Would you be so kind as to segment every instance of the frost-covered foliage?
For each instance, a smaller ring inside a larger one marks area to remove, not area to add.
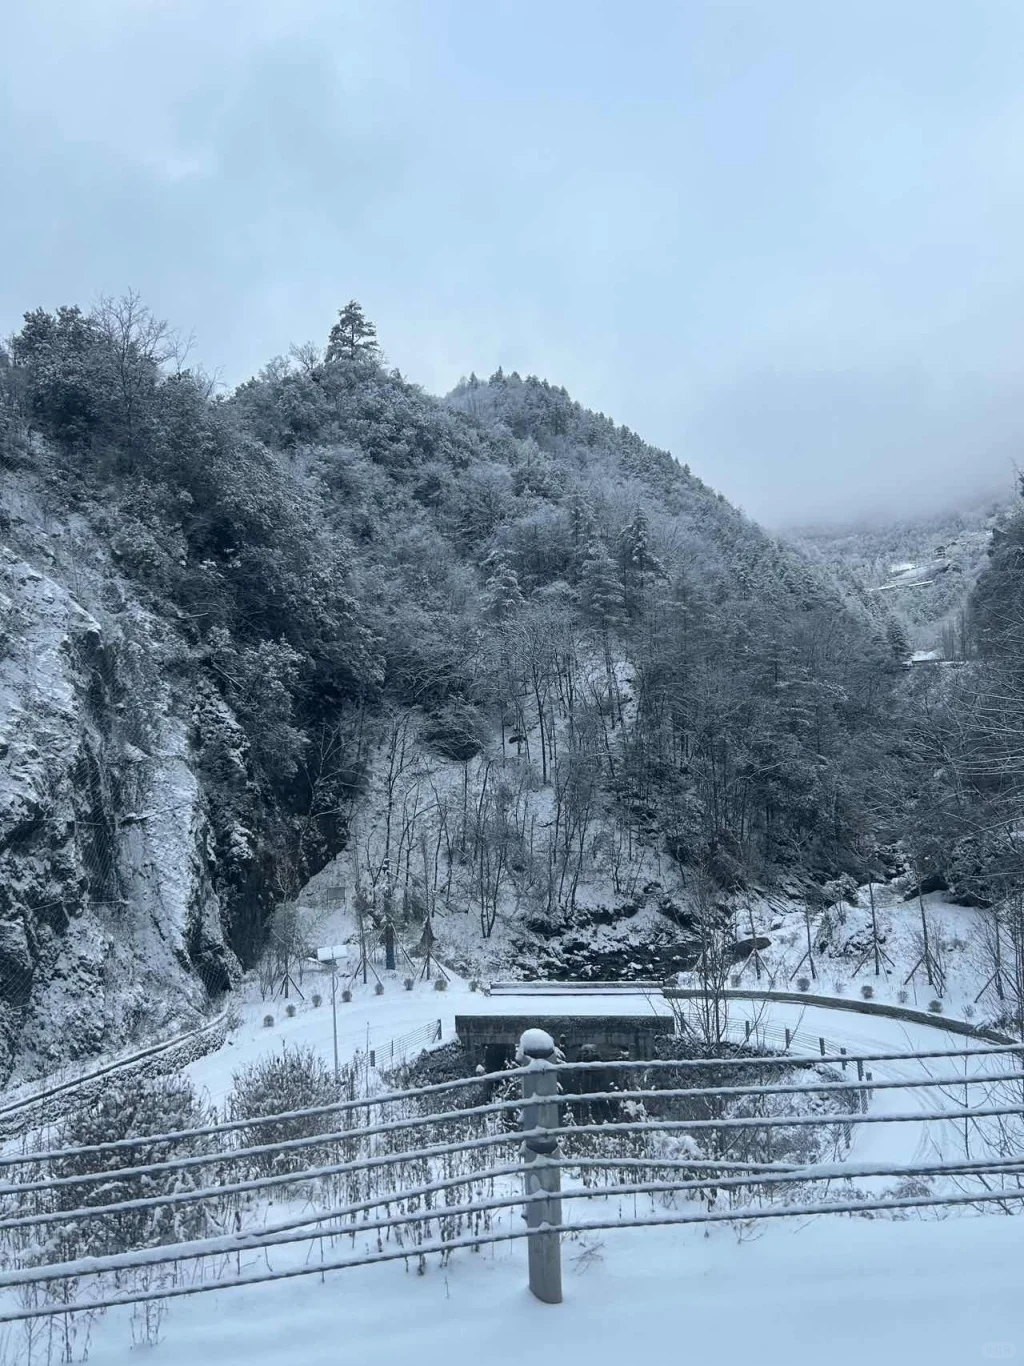
[[[227,1108],[231,1119],[242,1120],[329,1105],[341,1098],[342,1087],[317,1053],[308,1048],[284,1049],[278,1054],[269,1054],[235,1074]],[[258,1124],[242,1132],[249,1146],[273,1145],[330,1131],[334,1126],[330,1115],[276,1121],[270,1124]],[[247,1160],[255,1174],[266,1175],[302,1170],[328,1159],[328,1148],[275,1151],[255,1155]]]
[[[137,1199],[200,1189],[204,1184],[202,1167],[188,1167],[147,1175],[118,1175],[119,1171],[163,1162],[169,1146],[156,1140],[136,1146],[45,1160],[46,1178],[58,1183],[32,1197],[37,1211],[64,1213],[65,1219],[48,1226],[60,1257],[69,1260],[84,1256],[100,1256],[134,1246],[178,1242],[201,1236],[209,1230],[208,1210],[200,1203],[164,1205],[142,1209],[118,1208],[83,1219],[74,1217],[71,1211],[121,1205]],[[48,1134],[48,1147],[75,1148],[199,1127],[210,1122],[210,1113],[186,1077],[158,1077],[129,1085],[112,1084],[99,1099],[82,1104]],[[194,1156],[211,1150],[210,1139],[200,1137],[174,1141],[173,1152],[176,1157]],[[88,1181],[83,1178],[105,1172],[102,1181]]]
[[[886,603],[896,625],[905,630],[907,649],[939,650],[945,658],[959,658],[972,647],[965,611],[969,594],[984,567],[992,530],[1007,513],[1007,496],[978,500],[942,514],[915,517],[911,513],[899,519],[879,518],[859,525],[803,528],[788,532],[786,537],[801,547],[813,563],[834,573],[846,591],[855,596],[867,592]]]

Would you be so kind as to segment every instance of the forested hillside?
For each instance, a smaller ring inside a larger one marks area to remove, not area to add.
[[[499,373],[434,399],[382,363],[372,328],[355,303],[343,310],[325,348],[298,347],[226,397],[184,361],[175,336],[132,296],[93,310],[34,311],[0,356],[3,537],[7,546],[0,859],[0,963],[7,1059],[32,1040],[34,1067],[53,1049],[83,1052],[219,997],[258,956],[277,915],[340,853],[364,912],[415,938],[429,914],[438,940],[464,959],[645,909],[647,932],[680,935],[697,896],[722,902],[740,887],[865,874],[899,838],[922,869],[945,859],[925,797],[959,840],[964,786],[942,778],[932,753],[953,704],[943,680],[911,680],[904,641],[878,594],[845,592],[833,574],[752,524],[672,457],[540,380]],[[116,951],[119,978],[96,991],[96,961]],[[46,579],[40,601],[25,584]]]

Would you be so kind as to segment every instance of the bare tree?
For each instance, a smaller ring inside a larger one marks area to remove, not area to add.
[[[324,361],[324,349],[312,340],[299,344],[292,344],[289,348],[289,357],[297,364],[304,375],[311,378],[322,368]]]
[[[157,318],[142,302],[138,292],[131,290],[117,299],[102,295],[91,315],[91,321],[107,345],[112,368],[117,401],[124,424],[129,452],[134,452],[145,397],[155,384],[164,365],[173,360],[179,372],[192,345],[192,336],[184,339],[167,322]]]

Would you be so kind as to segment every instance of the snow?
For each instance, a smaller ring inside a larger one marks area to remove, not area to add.
[[[542,1058],[551,1057],[555,1050],[555,1043],[550,1034],[539,1028],[528,1028],[521,1036],[517,1053],[517,1060],[524,1060],[528,1058]]]
[[[423,1277],[410,1274],[416,1263],[391,1262],[176,1299],[149,1308],[150,1332],[164,1339],[147,1353],[155,1366],[217,1360],[219,1366],[315,1366],[345,1356],[428,1366],[483,1360],[492,1366],[521,1361],[537,1334],[542,1350],[593,1366],[620,1366],[625,1351],[678,1351],[681,1337],[688,1355],[725,1361],[858,1363],[871,1351],[882,1362],[957,1363],[1024,1348],[1024,1316],[1015,1282],[1019,1226],[1002,1216],[961,1213],[947,1219],[909,1210],[903,1218],[852,1218],[831,1214],[772,1224],[594,1230],[564,1238],[565,1303],[556,1310],[528,1296],[524,1242],[457,1251],[444,1269],[433,1256]],[[456,1014],[580,1015],[669,1011],[668,1003],[648,990],[583,993],[551,986],[488,998],[456,977],[443,993],[422,982],[409,992],[387,974],[383,996],[357,982],[352,1003],[339,1003],[339,1050],[346,1058],[439,1018],[449,1039]],[[965,1043],[936,1024],[911,1024],[798,1002],[729,1001],[729,1027],[742,1036],[746,1020],[767,1041],[789,1027],[795,1052],[815,1055],[822,1036],[830,1053],[953,1051]],[[252,996],[228,1045],[187,1069],[213,1096],[226,1096],[234,1069],[283,1044],[306,1044],[331,1057],[332,1033],[328,974],[306,972],[294,1018]],[[927,1114],[956,1108],[947,1094],[923,1089],[874,1091],[870,1113],[908,1116],[907,1122],[856,1125],[845,1174],[855,1178],[858,1198],[872,1199],[892,1187],[892,1178],[863,1175],[875,1166],[941,1160]],[[146,1339],[146,1309],[112,1308],[89,1328],[89,1361],[107,1366],[128,1366],[139,1359],[132,1342]],[[314,1243],[235,1251],[221,1274],[235,1276],[293,1273],[332,1254]],[[875,1080],[986,1074],[1014,1070],[1011,1054],[995,1053],[956,1063],[896,1058],[870,1067]],[[621,1196],[580,1206],[577,1220],[632,1217],[634,1198]],[[11,1329],[5,1360],[0,1336],[0,1363],[19,1361],[23,1340]],[[270,1204],[264,1222],[269,1226],[289,1209]],[[314,987],[321,986],[324,1005],[309,1004]],[[275,1015],[274,1027],[259,1024],[267,1010]],[[828,1161],[816,1175],[835,1173]]]
[[[825,1216],[808,1225],[765,1226],[761,1233],[714,1228],[706,1239],[698,1229],[632,1229],[563,1240],[564,1304],[540,1305],[526,1289],[526,1250],[522,1242],[459,1257],[419,1278],[395,1263],[208,1294],[174,1303],[157,1331],[164,1340],[145,1353],[152,1366],[185,1366],[215,1360],[219,1366],[335,1366],[340,1359],[421,1366],[519,1366],[539,1354],[553,1361],[615,1366],[642,1353],[758,1366],[863,1366],[866,1359],[882,1366],[955,1366],[1024,1353],[1024,1306],[1019,1293],[1019,1224],[996,1216],[892,1222]],[[93,1325],[88,1349],[91,1366],[136,1366],[140,1356],[131,1335],[142,1335],[142,1311],[115,1310]],[[263,1267],[264,1257],[254,1254],[249,1264]],[[9,1352],[22,1342],[11,1332]]]

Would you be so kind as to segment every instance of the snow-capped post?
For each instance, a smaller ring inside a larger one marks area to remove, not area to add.
[[[560,1168],[551,1161],[559,1157],[558,1137],[535,1131],[557,1128],[559,1123],[558,1074],[554,1066],[556,1047],[551,1035],[540,1029],[527,1029],[521,1037],[515,1060],[522,1066],[523,1096],[522,1126],[524,1133],[524,1185],[527,1198],[545,1191],[547,1198],[526,1201],[525,1216],[528,1230],[529,1289],[541,1302],[557,1304],[562,1302],[560,1234],[546,1230],[561,1223]]]

